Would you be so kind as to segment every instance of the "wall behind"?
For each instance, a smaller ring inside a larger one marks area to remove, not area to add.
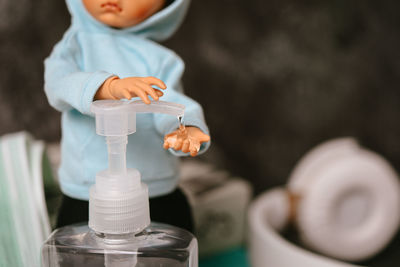
[[[295,163],[309,148],[327,139],[340,136],[355,136],[367,146],[383,154],[400,170],[400,127],[398,120],[400,109],[400,50],[400,21],[399,17],[400,5],[397,1],[286,1],[193,0],[187,18],[179,32],[165,44],[182,56],[187,66],[184,81],[186,93],[202,103],[211,130],[213,141],[212,149],[202,157],[252,181],[258,193],[271,186],[284,183]],[[69,25],[69,17],[64,1],[38,0],[0,0],[0,134],[24,129],[31,132],[38,138],[56,142],[60,137],[60,114],[49,107],[43,91],[43,61]]]
[[[31,131],[36,137],[50,141],[54,141],[60,137],[60,115],[49,106],[43,88],[43,60],[50,52],[53,46],[62,36],[69,24],[69,14],[63,1],[41,0],[0,0],[0,128],[0,134],[21,130]]]

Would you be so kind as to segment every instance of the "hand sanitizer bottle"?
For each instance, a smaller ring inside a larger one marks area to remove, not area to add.
[[[197,240],[192,234],[180,228],[158,223],[150,223],[148,192],[147,186],[141,182],[140,174],[136,169],[126,169],[126,154],[127,136],[136,131],[136,112],[154,112],[168,114],[178,117],[182,117],[184,112],[184,106],[177,104],[159,101],[147,105],[140,101],[124,101],[102,100],[93,102],[91,109],[96,117],[96,133],[105,137],[108,148],[109,165],[107,170],[102,171],[96,175],[96,184],[90,189],[89,212],[89,225],[79,224],[63,227],[54,231],[42,247],[42,266],[50,267],[79,266],[90,267],[95,266],[118,267],[150,266],[175,267],[198,267],[197,248]]]

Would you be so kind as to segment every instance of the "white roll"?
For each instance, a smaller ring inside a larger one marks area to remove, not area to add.
[[[311,248],[324,254],[343,260],[356,261],[365,259],[374,255],[384,248],[397,231],[400,220],[400,187],[396,173],[385,159],[374,153],[359,148],[354,141],[340,139],[328,142],[318,147],[305,156],[296,168],[290,180],[289,189],[301,196],[297,211],[297,223],[303,241]]]
[[[325,165],[339,158],[357,153],[360,149],[356,140],[349,137],[347,138],[340,138],[327,141],[317,146],[305,154],[296,165],[289,177],[288,185],[287,186],[290,192],[300,195],[306,190],[316,177],[315,174],[318,169],[324,168]]]
[[[264,267],[268,266],[285,267],[354,267],[359,266],[345,263],[328,258],[308,251],[296,246],[283,238],[279,235],[278,230],[284,226],[287,220],[289,213],[289,203],[285,189],[274,189],[262,194],[254,201],[250,204],[248,215],[249,235],[248,239],[249,251],[249,257],[252,267]]]

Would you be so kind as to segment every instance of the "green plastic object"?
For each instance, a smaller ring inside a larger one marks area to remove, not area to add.
[[[200,260],[200,262],[199,267],[217,267],[215,266],[222,267],[250,267],[250,264],[248,262],[246,250],[242,247],[237,247],[218,254],[211,257],[208,257]]]
[[[44,179],[50,189],[51,195],[54,196],[59,192],[57,184],[52,177],[48,161],[45,156],[45,146],[43,142],[34,140],[28,133],[24,132],[5,135],[0,138],[0,241],[0,267],[12,267],[38,266],[40,263],[40,249],[42,244],[50,233],[51,228],[45,199],[44,186]]]

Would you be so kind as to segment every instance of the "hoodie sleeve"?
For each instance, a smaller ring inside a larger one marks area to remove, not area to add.
[[[90,106],[93,101],[94,96],[99,87],[103,84],[105,80],[114,75],[103,71],[87,72],[82,72],[77,59],[80,52],[78,43],[67,32],[63,39],[54,48],[50,56],[45,61],[45,91],[50,105],[59,111],[67,111],[71,109],[75,109],[84,114],[90,115]]]
[[[184,122],[186,126],[194,126],[199,128],[205,133],[209,135],[209,130],[205,122],[202,107],[194,100],[183,94],[181,83],[181,79],[184,69],[184,63],[178,56],[173,53],[166,59],[162,62],[159,73],[156,77],[162,79],[167,86],[167,88],[164,92],[164,96],[160,100],[182,104],[185,106]],[[164,114],[154,114],[155,126],[159,133],[163,136],[179,128],[179,124],[178,119],[172,116]],[[198,154],[204,153],[210,145],[210,141],[206,143],[203,143]],[[178,152],[170,148],[170,152],[178,156],[184,156],[190,154],[188,153]]]

